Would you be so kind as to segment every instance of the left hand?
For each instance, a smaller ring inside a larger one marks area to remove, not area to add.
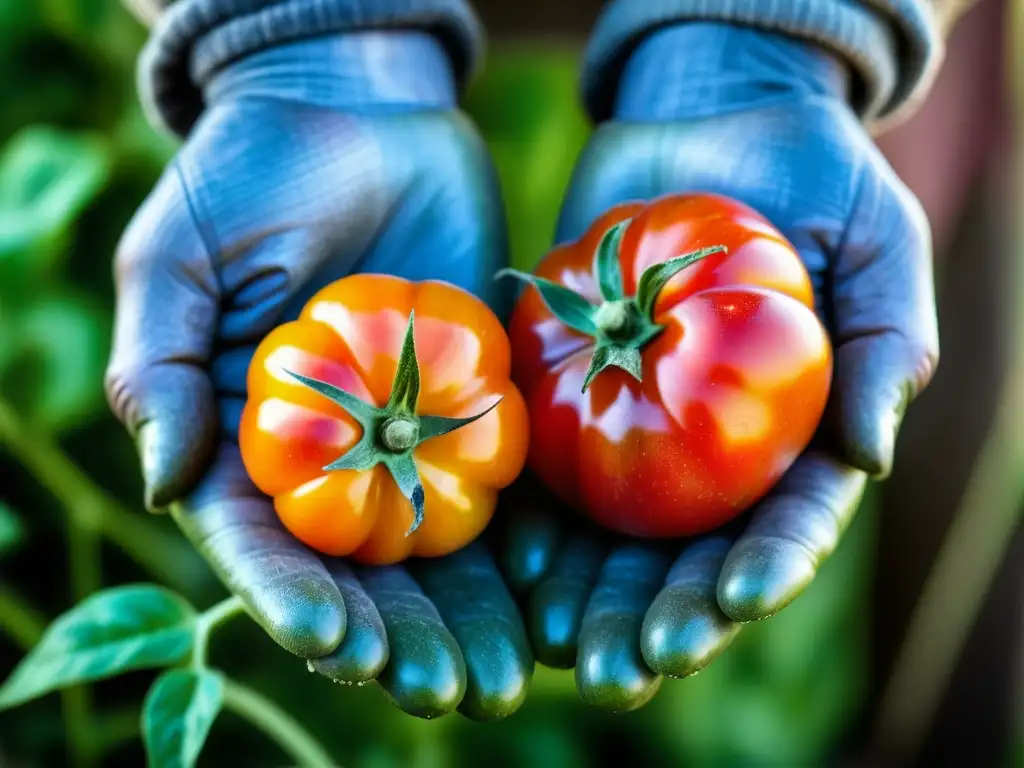
[[[534,665],[521,620],[489,550],[480,541],[450,555],[387,566],[360,566],[310,550],[284,528],[270,499],[256,488],[241,461],[238,434],[250,363],[260,341],[279,324],[295,319],[308,299],[326,285],[353,272],[394,274],[414,281],[440,278],[475,294],[500,312],[507,299],[490,276],[505,263],[507,245],[496,176],[475,128],[456,107],[454,81],[446,54],[437,39],[423,32],[383,30],[318,37],[253,53],[223,69],[207,89],[207,109],[128,228],[119,248],[117,330],[108,377],[109,400],[140,446],[149,507],[168,510],[189,539],[272,639],[333,680],[378,681],[400,708],[416,716],[435,717],[456,709],[478,720],[498,720],[518,708],[525,696]]]
[[[507,523],[503,557],[507,582],[530,596],[526,620],[538,660],[555,668],[575,665],[577,685],[585,702],[617,712],[637,708],[654,696],[662,676],[683,677],[702,669],[729,645],[744,622],[765,618],[785,607],[811,582],[820,563],[832,552],[860,501],[869,476],[884,477],[890,470],[897,429],[907,403],[929,382],[938,357],[929,229],[919,205],[889,167],[846,102],[848,75],[844,64],[812,45],[762,31],[715,24],[686,24],[655,33],[636,50],[623,73],[614,120],[600,126],[578,163],[562,212],[557,240],[576,240],[596,217],[615,204],[677,192],[710,192],[737,198],[764,214],[795,245],[813,280],[817,310],[830,333],[835,352],[834,381],[824,427],[813,447],[800,457],[775,489],[738,522],[703,537],[679,543],[642,541],[600,534],[537,510],[538,500],[520,501]]]

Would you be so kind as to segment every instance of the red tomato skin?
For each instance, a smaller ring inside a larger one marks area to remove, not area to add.
[[[520,298],[510,324],[514,378],[528,401],[531,435],[528,466],[559,498],[608,529],[630,535],[656,538],[695,535],[721,526],[766,495],[810,441],[824,412],[831,382],[832,354],[827,334],[814,313],[811,281],[794,248],[760,215],[738,202],[710,195],[677,195],[611,209],[578,242],[553,250],[536,272],[580,292],[596,303],[600,299],[592,273],[593,251],[606,228],[632,216],[619,257],[627,295],[633,295],[638,277],[646,267],[704,246],[725,245],[729,253],[709,257],[678,274],[661,292],[653,317],[666,329],[642,350],[643,383],[617,369],[605,369],[583,394],[580,390],[593,348],[591,340],[559,323],[531,287]]]

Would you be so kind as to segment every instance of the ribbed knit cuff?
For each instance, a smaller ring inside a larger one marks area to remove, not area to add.
[[[847,61],[861,86],[853,89],[853,108],[866,123],[892,114],[928,88],[942,54],[942,42],[929,0],[731,0],[612,0],[602,12],[586,50],[582,83],[584,103],[595,122],[611,117],[619,79],[626,61],[641,40],[659,28],[694,21],[716,21],[751,26],[819,43]]]
[[[139,88],[148,117],[158,128],[185,136],[203,111],[202,87],[222,67],[249,54],[282,43],[339,32],[384,29],[422,30],[438,36],[447,51],[460,87],[470,78],[482,50],[483,32],[475,15],[465,0],[178,0],[161,15],[140,58],[138,68]]]

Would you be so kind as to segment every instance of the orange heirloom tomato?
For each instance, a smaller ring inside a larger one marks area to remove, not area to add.
[[[383,275],[353,275],[326,286],[307,303],[298,319],[274,329],[259,346],[248,370],[248,398],[242,415],[239,438],[242,460],[254,484],[271,498],[284,527],[310,547],[329,555],[349,555],[366,564],[390,564],[412,555],[431,557],[451,553],[477,538],[492,517],[499,491],[517,478],[526,460],[528,425],[524,401],[510,379],[510,344],[498,319],[480,299],[452,285],[433,281],[416,283]]]
[[[827,334],[814,312],[811,279],[792,245],[758,213],[739,202],[713,195],[672,195],[646,203],[621,204],[602,215],[578,241],[555,248],[532,275],[512,273],[532,284],[519,299],[510,324],[514,378],[528,402],[531,433],[529,467],[564,501],[610,529],[635,536],[664,537],[696,534],[719,526],[748,508],[771,488],[811,440],[823,413],[831,383],[832,353]]]

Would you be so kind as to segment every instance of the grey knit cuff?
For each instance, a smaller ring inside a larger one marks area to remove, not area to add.
[[[458,83],[462,86],[472,74],[483,47],[483,32],[478,20],[465,0],[178,0],[161,15],[138,62],[138,85],[149,119],[159,128],[185,136],[203,111],[202,85],[222,67],[246,55],[271,46],[325,34],[376,29],[420,29],[437,35],[449,54]]]
[[[801,38],[826,46],[848,61],[861,86],[855,89],[853,107],[865,122],[890,115],[928,88],[942,54],[942,41],[929,0],[691,0],[612,0],[602,11],[586,50],[582,82],[584,103],[595,122],[607,119],[612,115],[618,81],[627,59],[642,39],[661,27],[692,21],[717,21],[752,26]]]

